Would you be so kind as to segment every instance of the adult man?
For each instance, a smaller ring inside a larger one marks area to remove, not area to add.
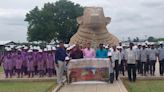
[[[120,65],[120,69],[124,77],[125,66],[126,60],[126,51],[123,50],[122,46],[118,46],[120,47],[119,50],[121,63]]]
[[[141,72],[141,67],[140,69],[141,65],[141,45],[138,45],[138,48],[136,50],[136,58],[137,66],[138,74],[142,73]]]
[[[159,55],[159,57],[158,55],[159,59],[160,69],[159,68],[160,72],[160,75],[163,76],[164,70],[164,51],[163,44],[160,44],[160,47],[158,51]]]
[[[55,56],[56,69],[57,73],[57,83],[59,83],[59,84],[63,82],[62,78],[63,78],[64,69],[65,63],[65,57],[67,56],[66,51],[64,45],[64,43],[62,42],[59,43],[59,48],[57,48]]]
[[[85,49],[83,50],[84,58],[95,58],[95,51],[92,47],[91,49],[91,44],[89,43],[87,43],[87,45]]]
[[[83,58],[83,53],[81,49],[80,49],[78,44],[76,44],[75,48],[71,51],[70,56],[72,59],[78,59]]]
[[[108,52],[103,46],[103,44],[100,44],[99,47],[99,49],[97,49],[96,54],[96,58],[107,58]]]
[[[116,79],[117,80],[118,80],[119,70],[119,65],[120,61],[119,63],[120,59],[120,55],[119,52],[116,48],[116,46],[113,46],[112,57],[113,62],[114,60],[115,66],[115,71],[116,77],[115,75]]]
[[[141,75],[145,75],[146,77],[146,71],[147,63],[148,53],[146,49],[145,44],[143,44],[141,52],[141,68],[140,66]]]
[[[130,47],[127,51],[127,63],[128,77],[129,81],[131,81],[135,82],[136,80],[136,56],[135,58],[136,54],[135,56],[136,53],[134,49],[133,48],[133,43],[130,43]]]
[[[157,54],[157,50],[155,49],[153,44],[152,43],[151,48],[149,52],[150,66],[150,74],[154,76],[155,70],[155,65],[156,61],[157,57],[156,59]]]

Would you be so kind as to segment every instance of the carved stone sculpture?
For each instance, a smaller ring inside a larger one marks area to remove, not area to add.
[[[100,43],[104,43],[102,44],[113,46],[118,44],[119,42],[118,38],[113,35],[107,31],[107,30],[106,26],[111,22],[111,18],[109,17],[105,17],[104,15],[103,8],[99,7],[87,7],[84,9],[83,16],[81,16],[77,18],[77,23],[78,21],[79,27],[77,33],[71,37],[69,45],[70,44],[78,44],[83,45],[87,43],[91,43],[92,46],[96,46],[97,47]]]

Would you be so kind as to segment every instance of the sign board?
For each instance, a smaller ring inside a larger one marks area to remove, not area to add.
[[[104,81],[109,79],[109,63],[108,59],[103,59],[94,58],[90,59],[74,59],[69,62],[68,67],[68,74],[69,82],[87,81]]]

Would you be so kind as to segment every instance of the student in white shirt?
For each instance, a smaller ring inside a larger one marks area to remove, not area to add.
[[[145,45],[142,46],[141,55],[141,68],[140,66],[141,73],[142,77],[143,75],[146,76],[147,64],[148,53],[146,49]]]
[[[129,81],[133,82],[131,81],[135,82],[136,80],[136,56],[135,58],[136,54],[135,56],[136,53],[134,49],[133,48],[133,43],[130,43],[130,47],[127,51],[127,63],[128,77]]]
[[[159,66],[160,70],[159,68],[160,72],[160,75],[163,76],[164,70],[164,49],[163,44],[160,44],[160,46],[158,50],[158,55],[160,67]]]
[[[151,48],[149,52],[149,56],[150,64],[150,73],[153,77],[155,72],[155,67],[157,56],[157,50],[155,49],[153,44],[152,43]]]
[[[136,56],[137,68],[138,74],[142,73],[141,72],[141,45],[138,45],[138,48],[136,50]]]
[[[116,77],[115,75],[116,79],[117,80],[118,80],[119,70],[119,63],[120,59],[119,52],[116,48],[116,46],[113,46],[112,57],[113,62],[114,60],[115,66],[115,73]]]

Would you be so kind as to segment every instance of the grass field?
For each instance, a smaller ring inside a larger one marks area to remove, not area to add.
[[[127,80],[123,80],[124,85],[125,85],[128,90],[128,92],[164,92],[164,80],[139,80],[134,83],[132,83]]]
[[[51,82],[0,82],[0,92],[49,92],[49,90],[53,90],[51,89],[55,87],[55,82],[53,81]]]
[[[3,71],[3,69],[1,65],[0,67],[0,73],[4,72]]]

